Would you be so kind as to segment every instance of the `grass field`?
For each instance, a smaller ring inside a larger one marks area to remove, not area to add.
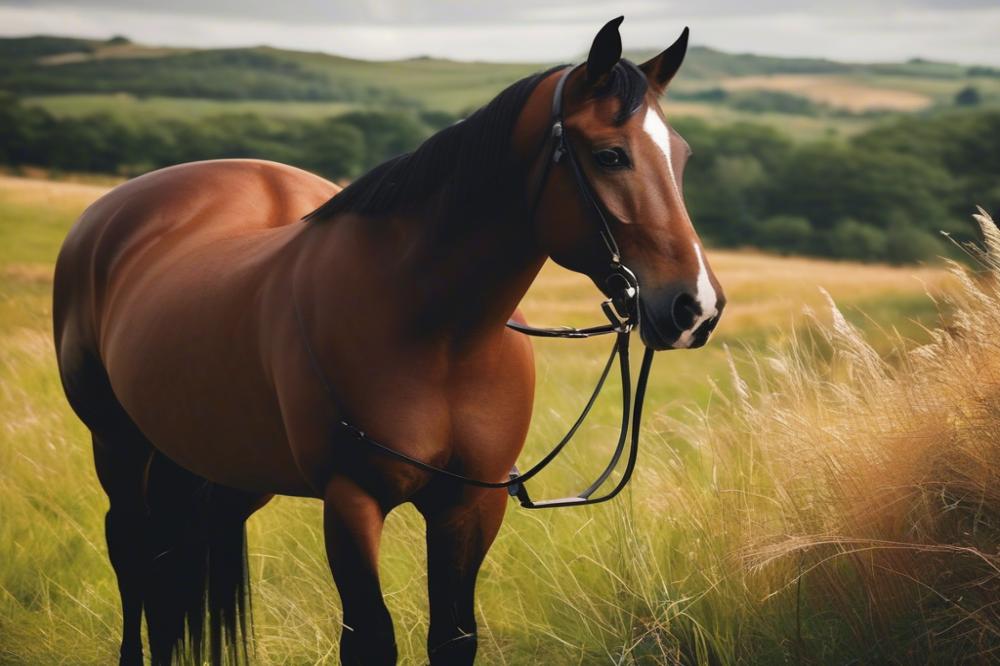
[[[721,86],[728,90],[771,90],[797,94],[820,103],[857,112],[875,109],[910,112],[923,109],[931,105],[932,98],[910,91],[877,87],[856,83],[840,77],[813,75],[771,75],[733,78],[722,81]]]
[[[831,555],[844,531],[862,525],[847,536],[920,540],[907,531],[910,503],[878,492],[881,434],[858,427],[883,398],[893,409],[878,419],[909,419],[899,395],[918,369],[930,395],[935,376],[901,351],[917,343],[944,343],[926,328],[954,306],[937,304],[959,281],[940,267],[894,268],[714,251],[709,256],[731,302],[715,339],[705,350],[659,355],[650,384],[647,427],[636,480],[624,497],[610,505],[551,513],[526,513],[513,507],[479,580],[480,664],[699,663],[873,663],[942,654],[957,662],[960,648],[984,663],[1000,641],[988,602],[974,589],[966,598],[985,604],[983,609],[953,600],[964,612],[950,631],[944,621],[953,616],[925,604],[930,584],[912,567],[913,586],[884,572],[894,563],[843,548],[847,559]],[[0,544],[0,664],[108,664],[117,651],[119,600],[101,536],[105,503],[92,469],[87,434],[65,403],[55,370],[49,319],[52,262],[69,223],[104,187],[0,177]],[[335,657],[340,611],[323,552],[319,502],[280,498],[249,521],[257,662],[267,664],[322,663]],[[426,619],[423,537],[417,513],[405,506],[390,515],[382,550],[383,582],[404,664],[423,663]],[[605,355],[604,341],[538,343],[539,392],[525,460],[534,460],[576,414]],[[597,295],[587,281],[548,265],[523,305],[535,324],[580,324],[598,319]],[[538,496],[560,495],[586,481],[603,461],[616,419],[612,389],[565,457],[532,488]],[[975,573],[983,590],[994,591],[1000,568],[990,550],[976,551],[959,536],[939,538],[964,550],[945,562],[957,574]],[[885,527],[848,502],[844,479],[900,509]],[[801,314],[807,306],[831,322],[822,285],[875,346],[869,348],[838,318],[818,330]],[[927,402],[922,418],[937,417],[942,431],[963,419],[978,424],[976,403],[956,414],[951,403]],[[911,483],[908,448],[895,444],[892,483]],[[971,529],[996,531],[995,485]],[[976,504],[977,468],[968,460],[962,478],[974,479],[956,507]],[[878,586],[864,576],[880,570],[896,587]],[[996,450],[965,447],[995,465]],[[933,399],[970,398],[956,389]],[[979,372],[997,365],[980,358]],[[748,380],[733,383],[733,369]],[[921,452],[937,441],[924,438]]]
[[[770,90],[794,94],[831,107],[856,112],[877,110],[907,113],[921,111],[935,105],[949,106],[958,91],[967,86],[975,86],[985,101],[994,104],[1000,101],[1000,80],[980,77],[956,77],[942,78],[889,75],[866,72],[840,74],[782,74],[732,77],[721,80],[717,85],[729,91],[758,90]]]

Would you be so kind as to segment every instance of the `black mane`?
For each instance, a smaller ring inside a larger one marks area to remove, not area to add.
[[[524,104],[537,85],[549,74],[566,65],[560,65],[513,83],[490,102],[465,119],[434,134],[413,151],[388,160],[369,171],[303,218],[306,222],[320,222],[345,212],[379,216],[408,210],[427,201],[435,194],[440,196],[444,214],[450,217],[473,209],[490,210],[509,207],[510,202],[524,199],[520,179],[510,146],[511,136]],[[623,60],[612,69],[605,83],[594,92],[594,97],[618,97],[620,108],[615,120],[618,125],[640,108],[647,89],[646,77],[633,63]]]

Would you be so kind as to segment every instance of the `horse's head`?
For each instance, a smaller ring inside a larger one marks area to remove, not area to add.
[[[563,133],[600,212],[587,201],[568,159],[552,170],[548,186],[539,203],[538,231],[542,244],[556,263],[588,275],[610,297],[621,283],[613,278],[608,242],[601,242],[599,217],[602,212],[622,263],[638,277],[641,332],[644,343],[654,349],[699,347],[705,343],[721,314],[725,300],[684,204],[682,177],[691,150],[683,138],[667,124],[658,101],[684,59],[688,38],[687,28],[668,49],[639,66],[621,58],[621,41],[618,31],[621,18],[609,22],[596,36],[586,64],[575,69],[566,81],[562,97]]]

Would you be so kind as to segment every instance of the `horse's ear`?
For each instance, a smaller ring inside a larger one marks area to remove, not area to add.
[[[680,35],[674,43],[660,54],[644,63],[640,67],[646,75],[650,84],[658,94],[662,93],[679,69],[684,59],[688,45],[689,30],[686,26]]]
[[[618,29],[625,17],[619,16],[605,24],[596,35],[589,53],[586,67],[588,83],[592,85],[604,78],[619,61],[621,57],[622,47],[621,38]]]

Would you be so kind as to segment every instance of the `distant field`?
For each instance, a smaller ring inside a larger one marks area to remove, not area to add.
[[[669,121],[681,118],[698,118],[713,126],[722,126],[738,123],[760,124],[772,127],[793,139],[806,141],[826,138],[849,137],[872,127],[879,119],[859,117],[851,117],[815,116],[773,112],[753,113],[736,109],[722,104],[672,99],[669,94],[661,104]]]
[[[729,90],[771,90],[797,94],[819,103],[856,112],[873,110],[916,111],[930,106],[933,102],[930,97],[909,91],[863,85],[838,76],[807,75],[787,75],[753,76],[727,79],[720,82],[723,88]]]
[[[956,93],[966,86],[974,86],[980,93],[984,102],[994,104],[1000,101],[1000,79],[985,77],[955,77],[943,78],[881,74],[866,72],[853,72],[841,74],[783,74],[734,77],[723,79],[719,84],[722,88],[733,91],[742,90],[769,90],[795,94],[832,107],[857,112],[879,110],[905,112],[916,112],[935,105],[950,105]]]
[[[645,605],[628,612],[613,601],[620,584],[643,598],[657,618],[672,618],[668,637],[695,622],[694,634],[712,642],[710,649],[741,653],[740,627],[750,616],[732,600],[744,593],[710,582],[724,575],[718,563],[737,568],[710,527],[687,520],[696,507],[682,499],[703,493],[699,517],[714,506],[716,469],[699,467],[683,432],[699,423],[689,410],[710,408],[729,388],[713,394],[713,384],[729,387],[729,368],[723,345],[736,349],[738,359],[751,357],[804,331],[803,307],[826,310],[819,286],[827,288],[853,321],[885,343],[895,328],[911,338],[926,340],[922,325],[936,320],[937,308],[924,293],[945,290],[950,280],[940,268],[897,268],[713,251],[708,254],[731,301],[715,338],[705,350],[660,354],[649,386],[647,432],[635,491],[610,508],[540,515],[511,509],[503,532],[486,565],[480,581],[481,664],[603,663],[622,650],[668,650],[664,647],[623,647],[634,630],[631,613],[643,616]],[[0,387],[0,540],[15,547],[0,562],[0,663],[32,663],[108,663],[117,648],[119,604],[101,533],[105,501],[93,476],[87,434],[65,404],[55,372],[49,321],[52,262],[67,228],[84,207],[107,190],[103,187],[1,177],[0,182]],[[280,498],[250,521],[250,547],[260,663],[319,663],[335,655],[339,610],[324,559],[317,502]],[[606,340],[541,342],[536,345],[539,383],[536,414],[524,460],[534,460],[579,409],[606,353]],[[422,663],[426,615],[420,521],[406,506],[389,519],[382,557],[387,602],[394,615],[403,664]],[[547,264],[523,305],[531,321],[540,325],[597,323],[599,296],[587,279]],[[564,459],[534,487],[539,496],[558,495],[578,486],[604,459],[615,417],[613,387]],[[669,589],[617,579],[633,566],[618,560],[639,546],[619,529],[635,520],[640,540],[655,539]],[[681,487],[668,481],[686,460],[691,466]],[[776,616],[763,624],[788,631]],[[666,483],[670,492],[648,492]],[[704,655],[692,661],[717,663]]]
[[[464,62],[425,58],[380,62],[343,59],[334,70],[336,76],[360,85],[391,89],[407,98],[416,100],[431,109],[439,109],[454,113],[484,104],[510,83],[549,66],[544,64],[496,63]],[[327,68],[330,56],[324,54],[299,53],[295,56],[297,61],[318,68]]]
[[[980,93],[985,103],[994,104],[1000,103],[1000,77],[971,77],[967,76],[947,78],[910,76],[883,73],[858,73],[846,78],[850,81],[863,85],[888,90],[896,90],[910,92],[932,98],[936,104],[949,104],[957,92],[967,86],[975,87]]]

